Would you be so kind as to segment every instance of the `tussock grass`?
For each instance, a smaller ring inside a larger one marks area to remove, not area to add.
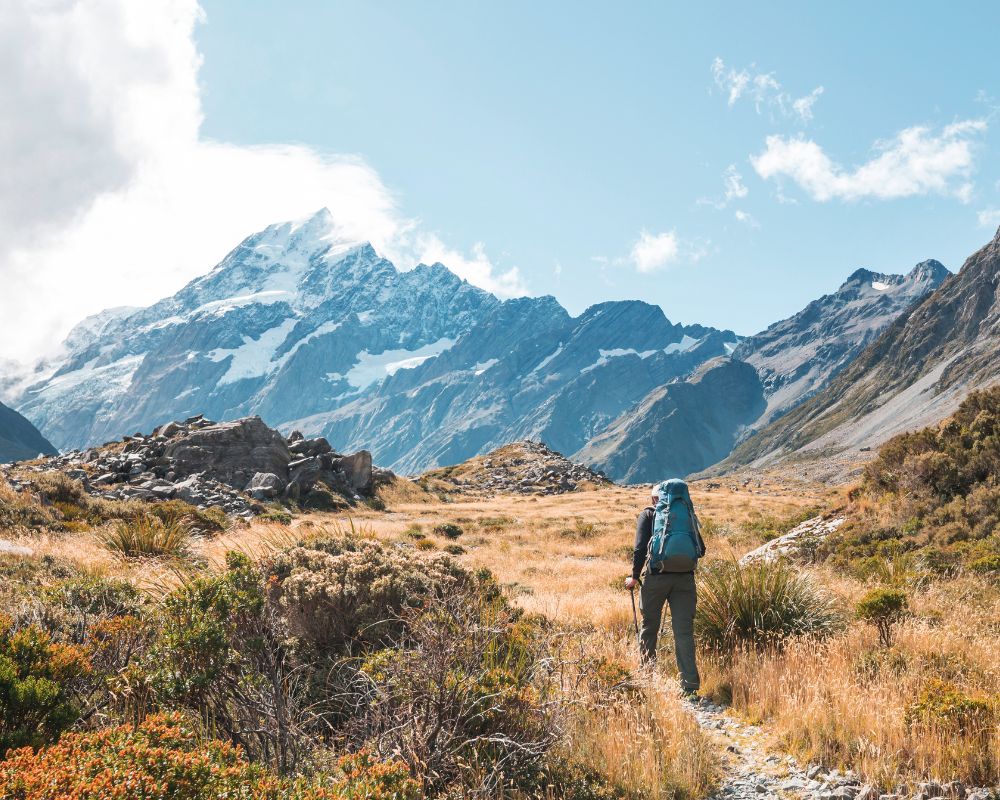
[[[734,561],[716,561],[700,571],[698,606],[695,622],[696,638],[701,646],[723,654],[730,654],[744,648],[782,647],[789,639],[799,636],[825,637],[835,632],[842,622],[841,616],[831,599],[817,588],[815,583],[792,566],[779,561],[742,565]]]
[[[190,537],[190,528],[187,522],[181,519],[162,520],[154,516],[142,516],[127,520],[118,520],[103,534],[104,545],[110,550],[126,558],[161,557],[180,558],[188,553]]]

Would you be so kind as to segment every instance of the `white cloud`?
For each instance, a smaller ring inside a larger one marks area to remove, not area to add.
[[[728,106],[732,107],[744,96],[748,96],[753,101],[757,114],[767,109],[782,116],[795,119],[804,124],[810,122],[813,117],[813,106],[824,90],[824,86],[818,86],[805,96],[796,98],[784,89],[773,73],[756,72],[755,64],[743,69],[728,68],[719,56],[712,61],[711,69],[715,85],[726,94]]]
[[[0,15],[0,102],[5,111],[0,137],[0,269],[5,285],[0,297],[0,355],[25,359],[51,350],[80,318],[109,306],[150,303],[177,290],[186,281],[207,271],[245,236],[272,223],[304,216],[328,206],[344,238],[367,241],[405,267],[438,259],[469,281],[504,295],[524,292],[517,269],[498,274],[481,244],[468,256],[448,247],[414,220],[405,218],[379,175],[359,157],[324,153],[298,145],[241,146],[202,138],[197,52],[192,33],[203,14],[196,0],[94,0],[90,2],[15,0]]]
[[[742,177],[734,165],[730,165],[727,169],[724,175],[724,199],[727,204],[733,200],[745,198],[748,194],[748,189],[742,182]]]
[[[759,224],[753,216],[747,212],[740,210],[735,210],[734,215],[736,220],[752,228],[760,228]]]
[[[753,167],[763,179],[788,177],[815,200],[823,202],[831,199],[854,200],[867,197],[888,199],[933,193],[956,197],[964,203],[971,199],[974,137],[986,130],[985,120],[968,120],[946,126],[940,133],[934,133],[928,126],[916,126],[905,129],[892,139],[875,143],[873,158],[853,169],[846,169],[830,159],[819,144],[803,137],[767,136],[764,152],[750,159]]]
[[[1000,227],[1000,208],[991,208],[993,207],[978,211],[978,221],[980,226],[994,230]]]
[[[672,231],[655,234],[651,234],[644,230],[633,246],[631,252],[631,259],[640,273],[650,273],[662,269],[678,259],[680,252],[680,247],[676,233]]]

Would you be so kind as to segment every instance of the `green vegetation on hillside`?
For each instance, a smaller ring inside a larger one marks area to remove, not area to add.
[[[861,486],[855,493],[853,518],[826,546],[836,563],[849,564],[862,571],[883,569],[886,562],[907,563],[914,570],[930,574],[953,574],[961,570],[988,573],[1000,573],[1000,387],[971,393],[954,415],[937,426],[897,436],[883,445],[877,458],[867,465]]]

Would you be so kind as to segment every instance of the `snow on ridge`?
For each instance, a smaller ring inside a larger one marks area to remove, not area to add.
[[[873,280],[871,285],[876,291],[883,292],[891,288],[891,284],[886,283],[881,281]]]
[[[366,349],[357,354],[355,365],[350,368],[344,377],[352,387],[361,389],[384,379],[402,369],[410,369],[418,366],[426,361],[439,355],[452,347],[457,340],[445,337],[415,350],[400,349],[388,350],[378,354],[371,354]]]
[[[265,331],[256,339],[243,335],[243,343],[240,347],[228,349],[224,348],[217,348],[205,354],[212,362],[219,362],[229,357],[233,358],[227,371],[219,380],[219,385],[230,384],[242,379],[260,377],[268,373],[275,365],[273,358],[276,351],[291,332],[297,321],[295,317],[288,317],[277,325]]]
[[[667,354],[678,352],[685,352],[691,349],[699,341],[686,334],[685,333],[680,342],[672,343],[662,350]]]
[[[495,358],[492,358],[484,362],[477,363],[474,367],[474,375],[478,376],[484,373],[499,363],[499,359]]]
[[[544,358],[532,371],[533,373],[543,369],[563,352],[564,347],[562,343],[560,342],[557,349]]]

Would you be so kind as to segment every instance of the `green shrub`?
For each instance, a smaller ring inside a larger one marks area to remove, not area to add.
[[[82,503],[86,496],[82,483],[68,477],[63,473],[58,471],[48,471],[32,476],[33,487],[44,503],[78,504]]]
[[[988,731],[996,723],[997,715],[994,706],[988,701],[971,697],[967,695],[954,685],[934,677],[922,687],[916,700],[907,710],[907,721],[912,725],[921,725],[960,735],[979,735]]]
[[[711,563],[700,571],[699,597],[695,622],[696,635],[702,644],[723,654],[741,647],[762,647],[779,646],[788,638],[798,636],[824,636],[836,631],[841,620],[831,600],[817,590],[809,580],[792,567],[782,562],[757,562],[745,566],[733,561]]]
[[[899,590],[883,588],[877,588],[868,592],[858,603],[855,610],[856,616],[860,619],[873,625],[878,632],[880,643],[887,648],[891,646],[894,626],[904,617],[908,609],[908,600],[906,594]]]
[[[448,522],[437,525],[432,529],[434,533],[449,539],[456,539],[463,535],[463,530],[458,524]]]
[[[769,541],[784,535],[803,522],[821,513],[821,509],[813,508],[807,508],[779,516],[768,512],[751,511],[747,520],[742,523],[740,527],[760,541]]]
[[[53,740],[77,720],[79,708],[74,698],[74,690],[89,673],[90,666],[83,650],[76,646],[52,642],[48,634],[36,625],[14,630],[10,618],[0,618],[0,756],[9,749],[25,746],[37,747]]]
[[[258,517],[260,521],[277,523],[283,525],[290,525],[293,518],[291,512],[279,507],[273,507]]]
[[[190,536],[188,524],[180,519],[166,522],[155,516],[138,516],[128,520],[116,520],[109,531],[103,536],[103,542],[107,548],[127,558],[156,557],[183,557],[187,552]]]
[[[444,552],[453,555],[460,555],[465,554],[466,551],[464,547],[460,545],[455,543],[451,543],[446,545],[443,549]]]
[[[407,529],[403,531],[403,535],[415,539],[423,539],[426,535],[421,525],[413,522]]]
[[[419,785],[410,778],[403,764],[383,763],[364,753],[342,758],[329,780],[282,780],[259,765],[249,763],[240,750],[227,743],[204,738],[177,713],[148,717],[139,727],[125,726],[108,728],[94,732],[67,734],[59,743],[36,753],[27,748],[12,753],[0,766],[0,796],[28,800],[107,800],[111,798],[154,800],[213,800],[220,798],[253,798],[257,800],[415,800],[420,797]]]

